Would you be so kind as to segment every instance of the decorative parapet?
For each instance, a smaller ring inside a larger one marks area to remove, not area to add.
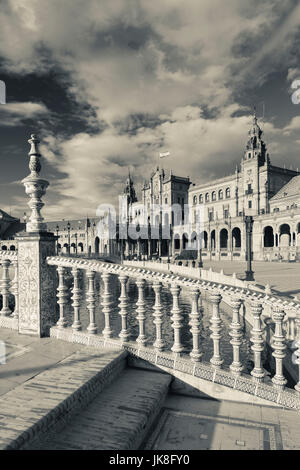
[[[231,275],[226,275],[222,269],[220,272],[213,271],[212,267],[208,269],[198,268],[200,267],[185,266],[173,264],[170,265],[153,261],[138,261],[132,260],[128,261],[126,260],[123,264],[128,266],[132,266],[143,267],[155,270],[169,272],[180,275],[212,282],[215,282],[235,287],[246,288],[250,288],[258,292],[264,292],[264,290],[252,283],[237,278],[236,273],[234,273]]]
[[[280,306],[284,308],[286,313],[290,312],[294,314],[300,310],[300,302],[291,302],[274,295],[267,295],[263,292],[259,292],[249,288],[234,287],[220,283],[196,279],[158,271],[154,272],[145,268],[121,265],[117,265],[96,260],[90,260],[57,256],[46,258],[49,265],[61,266],[71,268],[77,267],[79,269],[95,271],[100,273],[107,272],[117,275],[124,274],[131,277],[140,279],[142,277],[152,283],[154,279],[161,282],[165,285],[177,284],[181,287],[191,287],[196,286],[202,290],[211,291],[217,291],[222,295],[231,297],[232,295],[237,296],[244,301],[258,301],[265,306]]]

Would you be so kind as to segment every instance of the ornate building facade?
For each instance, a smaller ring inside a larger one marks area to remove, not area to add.
[[[231,176],[215,180],[209,183],[193,186],[189,192],[189,203],[192,208],[198,205],[202,205],[203,229],[201,234],[203,259],[246,259],[246,239],[245,216],[253,216],[253,242],[252,247],[254,260],[293,259],[300,256],[300,248],[297,256],[297,241],[300,218],[297,214],[297,203],[300,196],[300,184],[299,172],[272,165],[262,135],[263,133],[254,115],[243,157],[240,165]]]
[[[138,247],[139,243],[132,242],[133,247],[125,253],[172,258],[195,258],[200,245],[203,260],[246,260],[246,216],[251,216],[253,220],[252,250],[254,260],[300,260],[300,175],[298,171],[272,165],[256,115],[254,115],[241,162],[232,175],[205,183],[192,185],[190,179],[166,174],[164,170],[157,168],[143,187],[141,201],[128,199],[130,221],[144,225],[150,222],[158,227],[159,235],[156,240],[148,242],[148,248]],[[176,202],[182,206],[188,203],[188,230],[183,218],[175,219],[170,206]],[[153,213],[154,204],[169,205],[170,213]],[[170,224],[170,241],[163,240],[160,233]],[[185,250],[189,240],[196,250]],[[147,212],[148,220],[143,216]]]

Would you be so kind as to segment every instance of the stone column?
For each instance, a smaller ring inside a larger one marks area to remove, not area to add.
[[[55,292],[56,290],[56,275],[54,266],[48,266],[46,262],[46,257],[55,255],[55,238],[54,234],[46,232],[47,228],[40,213],[41,209],[44,205],[40,198],[45,194],[48,183],[46,180],[40,178],[39,174],[41,170],[40,155],[38,148],[39,141],[34,134],[29,141],[31,148],[29,153],[30,159],[29,168],[31,172],[29,176],[22,181],[25,187],[26,194],[28,194],[30,198],[29,206],[32,211],[29,221],[26,225],[26,233],[22,233],[16,237],[18,241],[18,280],[19,302],[19,333],[41,336],[48,335],[50,327],[57,321]]]
[[[49,256],[55,256],[55,238],[53,234],[49,233],[24,234],[17,235],[18,245],[18,267],[19,277],[18,281],[19,301],[19,333],[41,336],[45,336],[49,334],[49,328],[55,324],[57,319],[56,308],[56,281],[55,266],[48,266],[45,259]]]

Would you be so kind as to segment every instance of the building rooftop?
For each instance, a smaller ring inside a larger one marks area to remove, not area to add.
[[[300,175],[294,177],[277,192],[270,200],[270,202],[280,199],[296,195],[300,195]]]

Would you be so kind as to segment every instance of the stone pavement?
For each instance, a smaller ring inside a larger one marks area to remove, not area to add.
[[[0,449],[13,448],[21,448],[26,442],[63,419],[69,419],[73,412],[88,404],[107,384],[116,377],[125,366],[126,353],[119,350],[97,350],[83,346],[70,344],[48,338],[44,340],[30,337],[20,336],[14,331],[1,331],[1,338],[10,343],[7,364],[0,365],[0,381],[2,389],[2,395],[0,399]],[[23,355],[12,356],[18,344],[22,349]]]
[[[17,331],[1,328],[0,331],[1,353],[3,351],[4,362],[0,359],[0,396],[19,385],[34,377],[42,371],[55,365],[78,350],[83,350],[85,346],[60,341],[53,338],[38,338],[33,336],[19,335]]]
[[[300,300],[300,263],[276,262],[271,262],[255,261],[253,265],[254,276],[256,283],[265,286],[267,283],[272,288],[283,294],[293,297],[295,295],[299,295]],[[225,274],[232,274],[235,272],[239,278],[243,278],[245,274],[246,262],[228,261],[209,261],[203,260],[203,269],[209,269],[210,267],[215,271],[220,272],[222,268]]]
[[[148,440],[146,448],[156,450],[207,450],[300,450],[300,414],[295,411],[268,406],[263,406],[225,401],[219,401],[172,395],[167,398],[164,406],[164,410],[154,432]]]

